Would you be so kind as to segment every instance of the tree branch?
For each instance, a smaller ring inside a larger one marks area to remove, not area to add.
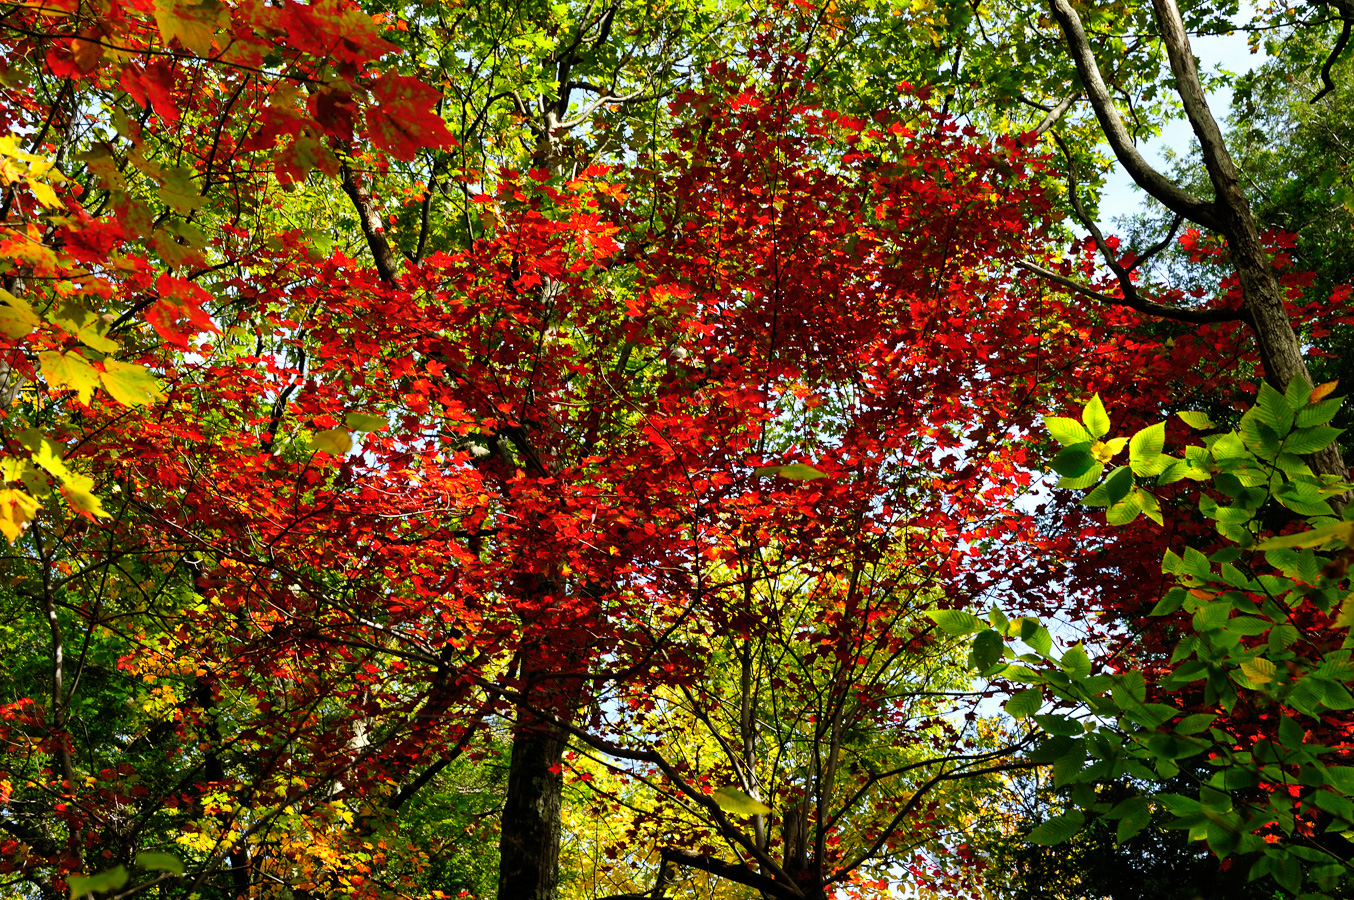
[[[1145,300],[1135,294],[1133,299],[1105,294],[1032,262],[1018,260],[1016,266],[1075,292],[1107,304],[1129,308],[1146,315],[1196,324],[1206,324],[1233,321],[1247,321],[1247,316],[1243,310],[1229,309],[1185,309]]]
[[[378,213],[368,191],[357,180],[348,162],[343,162],[340,167],[341,181],[344,192],[349,196],[358,214],[359,223],[373,256],[377,270],[382,280],[388,284],[394,284],[398,273],[398,264],[383,233]]]
[[[1184,190],[1153,168],[1139,153],[1116,108],[1103,79],[1079,17],[1068,0],[1050,0],[1051,10],[1063,31],[1076,68],[1085,88],[1087,96],[1116,157],[1139,186],[1170,209],[1205,227],[1217,229],[1220,223],[1214,203],[1205,201]]]
[[[1332,68],[1347,47],[1351,34],[1352,24],[1354,24],[1354,12],[1345,0],[1327,0],[1331,6],[1335,7],[1339,13],[1342,24],[1342,30],[1323,65],[1319,74],[1324,86],[1310,99],[1310,103],[1315,104],[1336,87],[1332,77]]]

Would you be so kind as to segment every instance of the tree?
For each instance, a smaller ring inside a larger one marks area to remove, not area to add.
[[[501,742],[486,723],[511,721],[499,894],[550,896],[556,874],[559,775],[566,734],[584,735],[581,714],[615,683],[634,691],[691,677],[670,641],[691,616],[714,614],[704,577],[761,527],[800,533],[785,560],[823,577],[881,554],[900,536],[934,551],[933,578],[948,578],[952,554],[935,542],[1011,487],[971,464],[1005,465],[1012,444],[999,438],[945,464],[974,494],[907,474],[902,461],[958,445],[957,421],[1004,421],[1032,387],[995,379],[969,409],[896,363],[899,341],[945,385],[975,380],[973,347],[1021,372],[1029,358],[1008,340],[1026,299],[985,268],[991,254],[1031,248],[1024,226],[1042,216],[1043,199],[1022,180],[1023,144],[978,145],[917,103],[908,122],[857,119],[817,109],[798,95],[802,60],[759,37],[745,73],[715,65],[706,88],[679,98],[688,118],[657,169],[629,174],[566,160],[552,125],[529,172],[446,171],[440,185],[463,202],[440,235],[427,197],[458,140],[434,113],[438,91],[381,63],[394,46],[356,7],[174,7],[170,10],[25,8],[13,19],[9,65],[24,87],[6,113],[43,157],[14,153],[7,306],[8,378],[24,380],[5,419],[14,624],[33,654],[11,686],[4,736],[13,750],[9,873],[36,892],[60,893],[65,875],[108,870],[93,886],[236,896],[275,888],[305,895],[423,890],[437,869],[386,838],[422,792]],[[387,234],[375,173],[429,158],[429,178],[406,195],[419,237]],[[346,202],[361,242],[339,232],[331,251],[296,219],[332,214]],[[609,25],[588,13],[572,33],[600,54]],[[983,331],[969,329],[974,303],[992,307]],[[181,856],[186,872],[153,866],[167,850]]]

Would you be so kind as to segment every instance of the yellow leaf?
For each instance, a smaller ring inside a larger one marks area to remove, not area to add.
[[[1310,396],[1310,402],[1315,403],[1323,399],[1334,391],[1338,385],[1338,381],[1332,381],[1314,388]]]
[[[199,56],[206,57],[211,55],[217,12],[220,8],[219,4],[209,2],[198,4],[181,0],[155,0],[154,13],[157,25],[166,44],[177,38],[186,49]]]
[[[110,514],[103,509],[100,498],[93,493],[94,482],[92,478],[78,474],[71,474],[62,479],[61,491],[71,508],[80,514],[89,518],[110,517]]]
[[[60,202],[51,186],[41,181],[29,178],[27,183],[35,198],[44,206],[50,208],[62,206]]]
[[[80,402],[87,405],[99,384],[99,375],[84,357],[77,353],[62,353],[54,351],[45,351],[39,354],[40,371],[50,384],[75,390]]]
[[[28,524],[35,516],[40,506],[37,500],[21,491],[3,488],[0,492],[0,531],[11,544],[20,536]]]
[[[142,366],[123,363],[113,360],[105,360],[105,372],[100,373],[100,378],[105,388],[113,399],[124,406],[133,406],[150,403],[164,398],[164,394],[153,375]]]
[[[33,311],[27,301],[0,288],[0,299],[5,304],[0,306],[0,330],[6,337],[16,340],[26,336],[34,330],[41,321]]]

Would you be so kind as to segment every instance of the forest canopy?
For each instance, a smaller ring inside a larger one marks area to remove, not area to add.
[[[1351,885],[1354,517],[1341,396],[1354,312],[1340,224],[1349,220],[1350,11],[1345,4],[991,4],[937,0],[416,3],[274,0],[24,0],[0,12],[0,553],[0,748],[0,894],[25,898],[555,898],[1146,897],[1343,897]],[[1268,60],[1249,75],[1198,70],[1191,40],[1241,29]],[[1117,236],[1096,223],[1108,167],[1123,168],[1152,204]],[[1141,155],[1140,142],[1183,117],[1198,147],[1165,172]],[[1219,83],[1236,91],[1230,119],[1207,100]]]

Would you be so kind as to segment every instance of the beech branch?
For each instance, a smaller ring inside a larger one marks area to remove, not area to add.
[[[1150,165],[1139,152],[1121,118],[1105,83],[1079,17],[1069,0],[1050,0],[1051,12],[1063,31],[1076,68],[1100,125],[1116,157],[1139,186],[1170,209],[1210,229],[1220,229],[1220,222],[1214,203],[1199,198],[1181,188]]]
[[[1118,297],[1106,294],[1037,264],[1023,260],[1018,260],[1016,266],[1075,292],[1107,304],[1128,308],[1146,315],[1196,324],[1206,324],[1233,321],[1249,321],[1245,311],[1238,309],[1191,309],[1171,306],[1143,299],[1136,292],[1130,297]]]
[[[1339,12],[1342,25],[1341,32],[1320,70],[1323,87],[1310,99],[1310,103],[1315,104],[1335,88],[1332,72],[1333,67],[1348,45],[1354,20],[1354,12],[1345,0],[1327,0]]]

